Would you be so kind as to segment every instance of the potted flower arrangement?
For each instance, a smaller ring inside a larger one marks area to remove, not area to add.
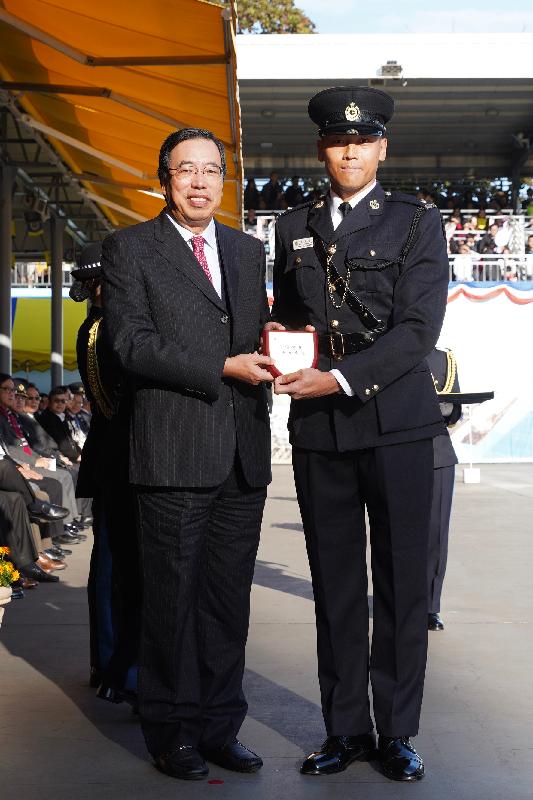
[[[11,599],[12,591],[12,584],[19,579],[20,575],[11,562],[7,558],[10,553],[10,548],[1,545],[0,550],[0,626],[4,612],[3,606],[7,604]]]

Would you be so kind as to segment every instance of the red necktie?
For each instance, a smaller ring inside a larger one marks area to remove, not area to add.
[[[14,413],[8,409],[0,407],[0,412],[5,417],[6,417],[16,437],[20,440],[22,449],[26,454],[31,455],[33,454],[22,429]]]
[[[213,284],[213,280],[204,250],[204,238],[199,235],[191,237],[193,252],[209,281]]]

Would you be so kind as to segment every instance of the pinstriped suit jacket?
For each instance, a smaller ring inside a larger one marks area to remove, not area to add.
[[[105,320],[114,350],[124,370],[132,377],[134,395],[130,439],[130,480],[138,485],[174,487],[204,487],[220,485],[229,474],[237,450],[249,485],[264,486],[270,482],[270,432],[265,387],[221,379],[225,357],[257,349],[261,331],[269,316],[264,279],[264,248],[256,238],[216,223],[220,261],[226,285],[226,303],[220,299],[182,237],[162,210],[159,217],[112,234],[103,242],[103,260]]]

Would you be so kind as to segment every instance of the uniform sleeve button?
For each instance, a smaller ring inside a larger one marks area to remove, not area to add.
[[[372,388],[373,388],[374,391],[378,391],[380,387],[378,386],[380,385],[374,384]]]
[[[226,314],[223,314],[220,319],[221,322],[225,324],[226,323],[228,322],[229,318],[230,317]]]
[[[376,251],[372,249],[368,252],[370,252],[370,256],[373,257],[376,255]]]
[[[295,259],[295,263],[298,264],[300,264],[302,260],[301,257],[296,257]]]
[[[365,391],[365,395],[367,395],[367,396],[371,394],[371,390],[369,388],[365,388],[364,393]]]

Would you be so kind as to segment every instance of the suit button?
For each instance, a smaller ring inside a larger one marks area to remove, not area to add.
[[[368,388],[367,387],[364,391],[367,396],[371,394],[371,390]]]
[[[226,323],[228,322],[229,318],[230,317],[226,314],[225,314],[221,316],[220,321],[225,324]]]
[[[378,386],[380,385],[374,384],[372,388],[373,388],[374,391],[378,391],[380,387]]]
[[[298,264],[300,264],[302,260],[301,257],[296,257],[295,259],[295,263]]]
[[[376,255],[376,254],[375,250],[371,249],[369,252],[370,256],[373,257]]]

